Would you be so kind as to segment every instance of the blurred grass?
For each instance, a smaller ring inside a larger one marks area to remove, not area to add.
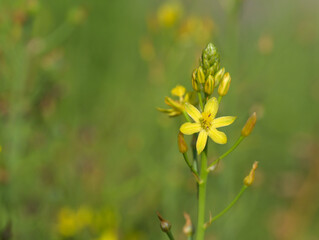
[[[214,214],[223,208],[240,189],[242,179],[247,173],[253,160],[261,161],[256,185],[246,194],[232,211],[213,225],[208,231],[207,239],[315,239],[318,234],[318,192],[316,183],[318,179],[318,75],[315,70],[319,62],[318,2],[314,0],[301,1],[243,1],[242,5],[232,8],[233,1],[166,2],[122,1],[15,1],[1,0],[0,5],[0,143],[3,150],[0,156],[0,230],[11,220],[13,239],[64,239],[58,230],[59,212],[66,207],[75,212],[83,206],[89,206],[94,214],[107,210],[115,217],[98,228],[89,224],[69,239],[102,239],[103,233],[106,239],[165,239],[160,230],[154,213],[158,210],[173,223],[173,230],[178,236],[184,223],[182,212],[187,210],[195,220],[195,186],[176,146],[176,134],[181,120],[169,119],[156,111],[155,106],[164,106],[163,99],[176,84],[190,85],[190,75],[198,60],[201,49],[210,41],[215,42],[222,56],[222,64],[231,73],[233,81],[229,95],[222,100],[221,113],[238,115],[238,121],[226,131],[230,144],[235,141],[250,112],[257,111],[259,120],[253,134],[242,143],[241,147],[224,161],[220,171],[210,176],[208,204]],[[213,157],[227,150],[227,146],[215,146],[211,143],[210,150]],[[162,9],[173,7],[173,14]],[[161,9],[164,13],[164,21],[159,17]],[[115,231],[118,238],[110,236]]]

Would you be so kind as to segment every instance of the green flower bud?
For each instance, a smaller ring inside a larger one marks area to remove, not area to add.
[[[209,43],[202,53],[201,64],[205,71],[206,69],[206,72],[209,68],[210,67],[215,66],[213,67],[214,71],[219,68],[220,58],[216,47],[211,43]]]

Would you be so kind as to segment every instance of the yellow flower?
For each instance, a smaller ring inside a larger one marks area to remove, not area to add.
[[[190,122],[185,123],[180,127],[180,131],[186,135],[190,135],[199,132],[199,133],[196,145],[197,153],[200,154],[204,149],[206,145],[207,139],[207,135],[215,142],[219,144],[224,144],[227,142],[227,138],[226,134],[222,132],[217,130],[216,128],[227,126],[231,124],[235,121],[236,117],[230,116],[215,118],[219,107],[217,99],[214,97],[209,99],[206,104],[202,113],[198,109],[192,105],[187,103],[185,105],[185,109],[188,114],[196,123],[188,123]]]
[[[76,213],[72,210],[66,207],[60,210],[58,216],[58,230],[61,235],[66,237],[70,237],[75,235],[78,231],[79,230],[77,222],[77,218]]]
[[[106,231],[96,240],[116,240],[118,239],[117,234],[113,231]]]
[[[173,99],[169,97],[165,97],[165,103],[172,108],[169,109],[157,108],[159,111],[166,113],[171,117],[174,117],[179,115],[183,113],[185,109],[185,103],[186,103],[190,102],[192,97],[190,93],[186,93],[186,91],[185,87],[184,87],[180,85],[177,86],[171,90],[171,94],[179,98],[177,99],[179,100],[173,100]]]
[[[157,18],[160,25],[166,27],[172,27],[177,21],[180,18],[182,10],[181,6],[177,4],[170,3],[166,3],[159,8],[157,14]]]
[[[171,94],[181,98],[182,97],[185,95],[186,91],[185,87],[184,87],[180,85],[177,86],[171,90]]]

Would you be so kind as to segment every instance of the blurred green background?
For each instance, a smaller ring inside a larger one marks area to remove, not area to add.
[[[54,0],[0,0],[0,144],[2,148],[0,155],[0,239],[91,239],[108,240],[167,239],[160,229],[156,213],[158,209],[173,225],[173,231],[178,239],[184,239],[181,228],[184,224],[183,212],[188,211],[194,221],[196,217],[196,188],[192,177],[177,148],[176,137],[182,118],[170,118],[156,111],[156,107],[164,107],[164,97],[170,95],[170,90],[179,83],[191,89],[191,72],[198,64],[201,51],[210,41],[216,45],[221,55],[221,63],[232,76],[231,89],[221,104],[221,115],[237,115],[237,121],[226,129],[229,141],[225,146],[218,146],[210,142],[210,160],[226,151],[236,140],[245,121],[253,111],[257,112],[258,122],[252,134],[221,165],[210,177],[207,200],[207,212],[217,213],[229,203],[241,188],[242,180],[255,160],[260,162],[256,181],[232,210],[212,225],[207,232],[207,239],[294,239],[313,240],[319,237],[319,110],[319,77],[316,72],[319,62],[319,2],[315,0],[282,0],[156,1]]]

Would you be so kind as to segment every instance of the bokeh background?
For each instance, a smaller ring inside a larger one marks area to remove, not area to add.
[[[164,97],[170,95],[170,90],[179,83],[191,89],[191,72],[197,66],[201,51],[210,41],[216,45],[221,55],[221,63],[232,76],[231,89],[222,102],[221,115],[238,115],[237,122],[226,129],[229,141],[225,146],[210,145],[210,160],[214,159],[235,142],[245,121],[253,111],[257,112],[258,122],[254,131],[221,165],[210,177],[207,200],[207,209],[216,214],[229,203],[241,188],[242,180],[255,160],[260,162],[256,181],[232,210],[212,225],[207,232],[207,239],[290,239],[316,240],[319,235],[319,110],[319,78],[317,71],[319,60],[319,2],[315,0],[205,0],[155,1],[56,0],[52,1],[28,0],[0,0],[0,144],[2,148],[0,155],[0,239],[71,239],[124,240],[167,239],[160,230],[156,213],[158,209],[173,225],[173,231],[177,239],[183,239],[184,210],[196,220],[196,188],[192,177],[177,149],[176,136],[183,118],[170,118],[156,111],[156,107],[164,107]]]

